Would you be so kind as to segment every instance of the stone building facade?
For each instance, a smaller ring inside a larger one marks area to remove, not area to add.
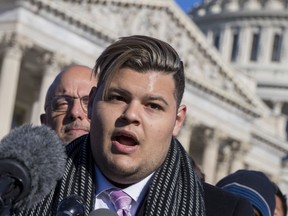
[[[267,130],[281,140],[288,140],[288,123],[287,119],[288,115],[288,37],[288,6],[287,1],[281,0],[226,0],[222,1],[216,0],[212,1],[205,1],[195,7],[189,12],[189,16],[195,22],[205,35],[209,44],[217,49],[225,62],[231,64],[237,73],[245,75],[249,79],[254,81],[252,87],[256,93],[271,110],[270,114],[266,118],[268,124],[273,125],[274,129]]]
[[[186,81],[186,88],[183,101],[188,107],[187,117],[179,138],[185,148],[195,159],[205,173],[207,182],[214,183],[220,178],[235,170],[242,168],[258,169],[266,173],[283,188],[288,189],[288,169],[283,158],[288,154],[288,144],[284,138],[278,134],[284,128],[278,128],[276,124],[270,124],[275,120],[272,112],[256,93],[255,82],[244,74],[237,72],[235,68],[222,58],[191,19],[179,8],[173,0],[22,0],[1,0],[0,5],[0,46],[1,50],[0,85],[0,138],[6,135],[12,128],[25,122],[39,124],[39,115],[43,111],[45,94],[49,85],[61,68],[72,63],[82,64],[93,67],[97,57],[108,44],[120,37],[135,34],[149,35],[166,41],[176,48],[185,64]]]
[[[235,68],[238,73],[241,73],[255,81],[255,89],[256,93],[272,111],[273,119],[270,124],[276,124],[278,128],[286,128],[286,130],[279,130],[277,136],[287,140],[288,126],[287,128],[288,104],[288,27],[288,6],[287,1],[281,0],[225,0],[223,1],[216,0],[212,1],[206,1],[191,10],[190,16],[206,36],[208,43],[219,51],[224,61],[231,64]]]

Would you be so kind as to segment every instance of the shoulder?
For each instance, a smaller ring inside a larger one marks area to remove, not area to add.
[[[204,197],[206,209],[206,215],[209,216],[243,216],[243,215],[248,216],[250,215],[253,216],[253,210],[252,206],[248,201],[243,198],[234,195],[222,189],[204,182],[203,186],[204,192]]]

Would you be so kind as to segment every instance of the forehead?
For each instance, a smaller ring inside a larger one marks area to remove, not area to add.
[[[96,85],[96,78],[90,74],[93,72],[88,68],[80,67],[75,67],[77,68],[72,68],[64,72],[60,78],[59,79],[57,85],[56,83],[55,93],[65,93],[81,91],[89,93],[91,88]]]
[[[114,76],[111,81],[109,88],[121,88],[131,92],[134,94],[149,94],[164,95],[167,97],[174,97],[175,85],[172,74],[166,74],[162,72],[152,70],[144,72],[139,72],[129,68],[121,68]]]

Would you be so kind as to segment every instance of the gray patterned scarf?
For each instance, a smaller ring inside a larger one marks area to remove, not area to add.
[[[205,216],[205,211],[202,185],[194,172],[191,160],[179,142],[175,139],[173,139],[166,159],[161,167],[155,172],[144,203],[144,216]],[[76,194],[82,197],[85,203],[85,216],[87,216],[94,206],[95,187],[94,180],[94,162],[91,154],[89,136],[83,136],[70,143],[67,147],[68,160],[63,178],[58,183],[55,189],[39,203],[30,209],[13,212],[12,216],[52,216],[56,215],[56,211],[60,201],[72,194]]]

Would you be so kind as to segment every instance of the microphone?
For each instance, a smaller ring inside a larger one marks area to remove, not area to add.
[[[79,196],[74,194],[63,199],[60,203],[57,209],[57,213],[56,216],[84,216],[85,212],[84,204],[83,198]]]
[[[44,125],[40,126],[33,126],[30,124],[25,124],[14,129],[0,141],[0,212],[9,212],[11,208],[28,208],[35,204],[45,197],[56,185],[57,181],[61,178],[64,172],[66,161],[66,157],[65,146],[59,138],[55,131]]]
[[[100,208],[102,209],[93,210],[95,211],[90,212],[88,216],[118,216],[117,213],[114,212],[108,209]]]

